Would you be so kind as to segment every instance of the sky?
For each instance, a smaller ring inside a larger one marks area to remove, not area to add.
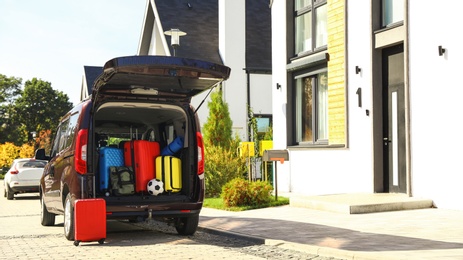
[[[142,28],[146,4],[146,0],[80,0],[76,1],[66,0],[0,0],[0,73],[8,77],[21,77],[23,84],[34,77],[51,83],[52,88],[68,95],[70,101],[75,104],[79,103],[84,65],[103,66],[105,62],[115,57],[136,55]]]

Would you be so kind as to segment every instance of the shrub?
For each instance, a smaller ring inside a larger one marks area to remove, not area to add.
[[[235,178],[243,176],[246,170],[245,160],[237,155],[236,149],[226,148],[218,146],[205,146],[205,172],[206,194],[207,197],[219,197],[222,190],[222,186],[231,180]]]
[[[241,178],[236,178],[229,182],[223,187],[221,196],[222,196],[224,203],[225,207],[250,206],[257,206],[270,203],[271,197],[271,192],[273,188],[269,183],[260,181],[254,182],[250,182]]]
[[[250,195],[248,194],[249,188],[249,182],[241,178],[235,178],[223,186],[222,191],[222,196],[224,203],[225,207],[231,207],[249,205],[250,199]]]
[[[271,198],[271,193],[273,189],[273,188],[269,183],[260,181],[255,181],[257,182],[251,182],[249,186],[249,192],[248,192],[251,198],[250,205],[253,206],[257,206],[263,204],[269,203],[272,197]]]
[[[0,144],[0,168],[7,171],[8,169],[11,165],[14,159],[19,158],[20,148],[16,146],[12,143],[8,143],[2,144]]]

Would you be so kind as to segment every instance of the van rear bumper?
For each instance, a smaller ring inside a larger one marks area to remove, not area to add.
[[[126,217],[129,218],[138,217],[147,218],[154,217],[186,217],[199,214],[202,208],[203,202],[174,202],[172,203],[155,203],[119,204],[115,204],[107,203],[106,208],[107,214],[107,218],[122,218]]]
[[[193,210],[178,210],[158,211],[148,210],[141,211],[126,211],[112,212],[107,210],[107,219],[134,218],[140,218],[140,217],[144,219],[149,218],[160,218],[158,217],[171,218],[188,217],[190,216],[199,215],[201,209]]]

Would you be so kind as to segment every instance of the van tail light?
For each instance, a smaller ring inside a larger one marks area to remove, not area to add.
[[[81,174],[85,174],[87,169],[87,152],[88,134],[88,130],[86,129],[80,129],[78,133],[76,143],[75,165],[75,169],[77,173]]]
[[[203,138],[200,132],[197,132],[196,134],[198,153],[198,165],[197,174],[199,175],[204,173],[204,167],[205,163],[204,154],[204,145]]]

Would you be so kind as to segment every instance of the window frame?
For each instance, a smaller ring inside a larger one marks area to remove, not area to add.
[[[405,16],[405,0],[381,0],[380,3],[380,27],[384,29],[385,28],[390,28],[398,26],[403,25],[404,20]],[[393,12],[398,10],[399,9],[394,9],[394,4],[397,4],[398,1],[401,1],[402,6],[400,10],[402,14],[401,20],[395,20],[393,15],[398,13],[397,12]],[[389,10],[386,10],[385,5],[389,5]],[[385,19],[389,20],[391,21],[385,21],[387,20]],[[388,17],[390,18],[386,18],[386,16]]]
[[[318,98],[320,84],[318,79],[320,74],[326,74],[327,76],[328,70],[326,64],[315,66],[308,69],[292,72],[292,84],[293,88],[292,93],[292,105],[293,115],[290,122],[294,125],[292,143],[299,146],[312,146],[327,145],[329,144],[328,131],[328,116],[327,112],[328,108],[328,99],[325,100],[324,105],[326,113],[325,118],[325,138],[320,137],[320,127],[319,123],[320,101]],[[311,122],[312,136],[312,140],[301,141],[302,136],[301,132],[303,127],[298,122],[299,118],[302,114],[302,108],[299,106],[298,85],[297,81],[308,77],[314,78],[315,83],[312,87],[312,117]],[[328,84],[326,84],[326,96],[328,92]],[[297,110],[301,108],[301,112]]]
[[[322,35],[317,33],[317,19],[316,10],[322,6],[327,4],[327,0],[306,0],[307,5],[301,7],[297,10],[297,1],[301,0],[294,0],[293,4],[294,8],[293,15],[293,33],[294,31],[293,44],[294,51],[293,55],[296,57],[300,57],[308,55],[317,52],[322,51],[327,49],[327,43],[323,45],[317,47],[317,36]],[[308,14],[312,14],[310,16],[310,29],[311,33],[310,37],[311,39],[310,45],[310,49],[298,51],[298,23],[298,19]],[[325,32],[326,37],[329,35]]]

